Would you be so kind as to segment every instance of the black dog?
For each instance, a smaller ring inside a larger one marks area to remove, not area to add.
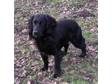
[[[64,54],[62,53],[61,48],[64,47],[65,49],[65,54],[67,51],[69,43],[68,45],[69,41],[70,42],[76,47],[82,50],[82,52],[80,56],[80,57],[84,57],[86,54],[86,47],[85,40],[82,35],[82,32],[80,27],[75,21],[71,20],[61,20],[57,22],[56,21],[54,18],[46,14],[36,14],[38,15],[33,15],[29,20],[29,34],[30,38],[33,38],[34,39],[37,46],[39,50],[44,63],[44,67],[41,69],[44,71],[48,69],[48,55],[54,55],[55,66],[55,70],[54,77],[55,78],[61,75],[61,68],[60,66],[61,60]]]

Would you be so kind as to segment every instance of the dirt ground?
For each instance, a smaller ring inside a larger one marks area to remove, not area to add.
[[[15,8],[14,15],[15,13],[14,22],[14,47],[14,72],[15,72],[14,76],[14,80],[15,84],[97,84],[98,80],[97,78],[98,72],[98,41],[97,36],[98,32],[97,30],[98,26],[97,17],[97,11],[98,5],[97,0],[15,0]],[[70,44],[68,52],[66,56],[64,56],[61,66],[64,73],[63,72],[62,76],[56,79],[52,79],[54,61],[53,60],[53,56],[50,56],[49,59],[49,70],[46,72],[44,72],[40,71],[41,66],[42,68],[43,63],[37,48],[33,45],[33,41],[29,41],[28,36],[28,26],[27,28],[28,19],[32,14],[36,14],[39,13],[47,13],[51,15],[57,19],[57,20],[63,18],[69,18],[77,21],[81,27],[83,31],[83,36],[85,37],[87,46],[87,55],[85,58],[81,58],[77,56],[81,53],[79,49],[73,47],[72,44]]]

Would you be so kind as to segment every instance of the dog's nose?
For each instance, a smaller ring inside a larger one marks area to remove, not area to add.
[[[36,37],[38,36],[38,32],[33,32],[33,36]]]

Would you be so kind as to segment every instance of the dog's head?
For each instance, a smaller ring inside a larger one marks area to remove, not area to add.
[[[56,20],[52,17],[46,14],[39,14],[31,16],[30,20],[29,18],[29,24],[28,22],[29,28],[29,32],[30,38],[34,37],[35,38],[39,38],[49,34],[53,33],[54,29],[56,26]]]

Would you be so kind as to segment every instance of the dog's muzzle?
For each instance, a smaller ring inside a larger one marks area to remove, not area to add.
[[[42,36],[43,35],[39,32],[35,32],[34,30],[33,35],[33,37],[36,38],[41,38]]]

